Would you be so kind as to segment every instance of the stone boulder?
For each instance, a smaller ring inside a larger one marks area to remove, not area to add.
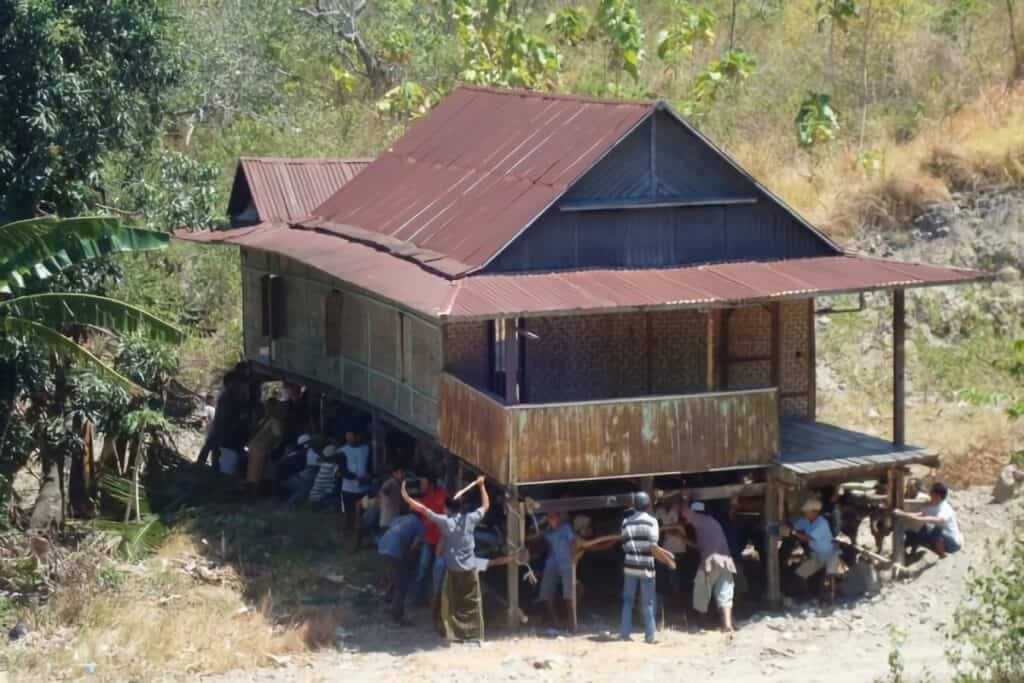
[[[1010,464],[1002,468],[993,487],[992,496],[993,502],[1000,503],[1004,503],[1015,497],[1024,485],[1024,471],[1014,465]]]

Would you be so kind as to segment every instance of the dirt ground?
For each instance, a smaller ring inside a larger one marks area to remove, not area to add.
[[[914,565],[907,579],[884,582],[881,595],[829,608],[797,605],[777,614],[760,613],[742,622],[731,643],[722,632],[670,628],[660,632],[657,645],[645,645],[640,634],[630,643],[606,640],[607,631],[615,632],[614,619],[583,613],[582,633],[572,637],[531,625],[518,636],[500,636],[481,645],[445,644],[434,635],[424,612],[414,613],[414,625],[395,629],[380,618],[340,634],[337,648],[302,657],[283,658],[265,668],[202,679],[219,683],[258,681],[301,681],[370,680],[414,678],[419,681],[578,680],[595,681],[648,680],[678,677],[690,681],[826,681],[836,683],[872,681],[888,673],[887,656],[898,638],[906,672],[914,678],[929,672],[936,681],[949,680],[952,671],[946,660],[946,628],[963,596],[969,567],[983,568],[994,558],[990,544],[1003,537],[1024,509],[1021,500],[1001,506],[989,502],[989,489],[980,487],[951,494],[966,541],[965,550],[940,562],[930,553]]]

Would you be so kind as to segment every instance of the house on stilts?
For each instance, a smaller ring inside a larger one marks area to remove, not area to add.
[[[847,253],[761,185],[663,102],[607,100],[461,86],[374,160],[242,159],[230,199],[231,230],[178,235],[191,241],[239,245],[243,272],[245,356],[261,377],[292,380],[372,413],[375,451],[381,459],[388,432],[399,431],[463,469],[481,473],[506,493],[506,534],[514,547],[523,539],[524,518],[533,511],[628,507],[632,490],[663,488],[683,479],[691,498],[755,498],[773,549],[786,494],[801,486],[868,478],[889,479],[892,505],[901,503],[902,477],[910,463],[936,464],[937,456],[907,443],[904,416],[904,302],[907,289],[974,282],[983,277],[975,271],[879,259]],[[891,292],[893,379],[891,440],[816,421],[815,297],[864,292]],[[780,603],[778,552],[767,552],[765,600]],[[518,604],[518,576],[512,567],[508,582],[509,604]]]

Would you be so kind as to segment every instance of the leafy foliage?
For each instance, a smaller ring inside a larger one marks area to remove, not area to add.
[[[0,301],[0,329],[7,335],[29,338],[41,347],[61,358],[88,367],[109,381],[128,390],[138,390],[137,386],[76,341],[57,330],[71,325],[95,327],[119,334],[145,333],[151,338],[172,342],[182,341],[182,334],[176,328],[137,307],[97,295],[74,293],[25,294]],[[69,220],[42,219],[0,226],[0,238],[15,247],[0,263],[0,273],[19,285],[25,284],[21,273],[33,272],[40,280],[77,262],[98,258],[113,251],[130,251],[137,245],[140,250],[167,246],[167,235],[137,230],[123,230],[114,219],[93,219]]]
[[[721,58],[711,61],[698,76],[694,83],[691,94],[691,102],[706,105],[717,100],[724,87],[731,84],[739,83],[750,77],[755,71],[757,67],[757,61],[753,56],[740,49],[736,48],[728,51]]]
[[[697,46],[712,44],[715,38],[714,28],[717,18],[712,10],[704,6],[697,8],[685,3],[680,3],[674,7],[674,20],[672,24],[658,33],[657,40],[657,54],[660,59],[667,61],[677,61],[682,55],[691,56]]]
[[[72,266],[120,252],[139,252],[165,248],[169,238],[164,234],[124,227],[118,220],[107,217],[89,217],[60,220],[48,217],[13,222],[0,226],[0,293],[23,290],[30,285],[35,286]]]
[[[644,29],[637,10],[631,0],[600,0],[596,20],[610,51],[609,60],[616,69],[622,69],[636,81],[640,78],[640,67],[644,57]]]
[[[1024,529],[1019,524],[1009,542],[1003,541],[991,556],[1002,558],[1000,562],[989,563],[987,567],[992,572],[982,575],[974,572],[969,584],[968,600],[956,613],[954,619],[954,649],[952,659],[957,668],[956,680],[960,683],[1008,683],[1024,679],[1024,591],[1020,590],[1024,582]]]
[[[795,120],[798,144],[806,150],[824,144],[833,140],[840,129],[839,115],[833,106],[831,96],[823,93],[810,92],[807,97],[801,104]]]
[[[816,0],[815,7],[818,18],[819,26],[821,26],[826,20],[830,20],[841,30],[845,32],[849,29],[850,22],[859,17],[859,8],[857,4],[857,0]]]
[[[0,0],[0,63],[5,64],[0,91],[0,205],[0,220],[30,217],[42,208],[50,212],[78,212],[97,196],[99,172],[107,156],[115,151],[141,151],[151,144],[159,130],[169,93],[180,76],[180,63],[170,39],[166,4],[159,0],[112,0],[105,2],[68,3],[55,0]]]
[[[556,12],[551,12],[545,22],[545,26],[560,41],[571,46],[576,46],[587,40],[591,27],[591,19],[586,9],[578,7],[564,7]]]
[[[456,30],[463,67],[459,77],[467,83],[536,89],[550,89],[558,83],[562,58],[557,49],[541,36],[530,32],[519,21],[508,18],[508,0],[454,0]]]

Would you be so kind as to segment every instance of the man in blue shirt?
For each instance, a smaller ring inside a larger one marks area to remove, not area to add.
[[[575,613],[572,607],[575,588],[572,576],[574,532],[569,524],[564,522],[558,512],[552,512],[547,515],[549,530],[543,535],[548,549],[540,587],[540,597],[545,603],[552,624],[559,624],[555,606],[556,593],[560,583],[562,596],[568,617],[570,632],[576,632]]]
[[[800,509],[804,516],[793,524],[794,531],[799,540],[807,545],[810,555],[796,570],[797,575],[804,579],[808,579],[825,568],[827,582],[839,572],[839,557],[831,527],[826,519],[821,516],[822,504],[816,497],[806,501]]]
[[[378,542],[378,553],[386,563],[390,580],[391,614],[393,620],[400,625],[405,625],[404,612],[404,604],[410,581],[412,567],[415,563],[416,552],[425,532],[424,524],[418,515],[406,513],[396,518]]]

